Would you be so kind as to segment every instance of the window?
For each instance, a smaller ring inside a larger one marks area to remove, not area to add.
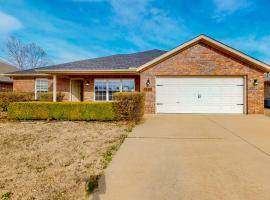
[[[98,101],[105,101],[107,100],[107,96],[106,98],[107,95],[106,93],[107,91],[107,84],[106,80],[95,80],[95,100]]]
[[[48,79],[36,79],[36,85],[35,98],[38,99],[40,98],[41,93],[44,93],[48,92]]]
[[[134,79],[112,79],[108,80],[104,79],[96,79],[94,85],[95,83],[94,89],[95,87],[95,101],[111,101],[113,97],[113,93],[118,92],[131,92],[135,91],[135,84]]]
[[[132,79],[124,79],[126,80],[122,80],[122,91],[125,92],[131,92],[135,91],[135,87],[134,80]]]
[[[119,80],[109,80],[108,83],[108,89],[109,101],[111,101],[113,96],[113,93],[118,92],[122,91],[121,90],[121,81]]]

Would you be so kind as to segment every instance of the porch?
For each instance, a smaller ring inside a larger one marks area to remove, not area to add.
[[[57,97],[57,93],[60,93],[64,95],[63,101],[70,101],[74,102],[83,101],[87,102],[88,101],[108,101],[112,100],[112,95],[114,92],[129,91],[140,91],[140,75],[52,75],[52,79],[51,84],[53,86],[48,88],[52,88],[53,96],[53,101],[56,102]]]

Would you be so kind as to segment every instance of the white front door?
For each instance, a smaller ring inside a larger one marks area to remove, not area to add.
[[[181,77],[165,78],[157,77],[156,80],[156,105],[157,113],[244,113],[244,77]]]

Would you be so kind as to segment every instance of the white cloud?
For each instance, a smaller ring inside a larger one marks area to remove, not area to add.
[[[252,4],[249,0],[213,0],[213,1],[215,8],[215,12],[213,18],[217,20],[217,21],[221,21],[222,19],[228,15],[230,15],[238,11],[243,9],[250,8]]]
[[[144,50],[147,49],[154,48],[159,45],[165,47],[165,48],[174,46],[185,39],[188,34],[188,30],[185,26],[183,20],[179,18],[171,16],[169,13],[162,9],[154,6],[154,0],[86,0],[71,0],[74,2],[86,2],[90,3],[95,2],[107,2],[111,6],[112,10],[112,14],[107,25],[118,32],[118,38],[124,39],[128,41],[134,45],[138,49]]]
[[[126,30],[125,39],[131,42],[136,46],[142,49],[154,47],[158,44],[168,46],[174,45],[174,44],[179,42],[179,40],[186,36],[188,31],[183,22],[182,19],[172,17],[165,11],[159,8],[153,6],[152,0],[109,0],[110,3],[113,9],[114,14],[112,17],[111,21],[115,24]]]
[[[96,57],[97,55],[92,52],[93,51],[86,50],[76,45],[73,45],[67,41],[63,40],[59,38],[46,38],[44,39],[40,39],[39,41],[39,45],[43,47],[46,51],[55,64],[63,63],[78,60]]]
[[[21,22],[16,18],[2,11],[0,11],[0,33],[3,34],[7,34],[14,31],[19,30],[23,26]]]
[[[231,38],[223,39],[224,42],[244,52],[246,52],[250,55],[256,55],[257,58],[264,62],[269,63],[270,63],[270,35],[259,38],[253,35],[250,35],[248,36],[236,38]]]

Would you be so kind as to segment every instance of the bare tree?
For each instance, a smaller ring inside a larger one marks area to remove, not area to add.
[[[34,43],[27,44],[23,44],[20,40],[14,37],[10,37],[7,41],[6,47],[7,49],[7,53],[10,61],[20,69],[22,70],[35,68],[39,67],[46,66],[52,63],[49,59],[46,53],[41,47]]]
[[[14,37],[10,37],[7,41],[6,47],[7,49],[7,53],[10,61],[14,64],[20,69],[25,69],[26,65],[26,50],[25,46],[21,43],[21,41]]]
[[[49,65],[51,62],[48,57],[45,51],[40,47],[34,43],[30,43],[25,46],[26,50],[26,60],[29,67],[30,68],[35,68]]]

